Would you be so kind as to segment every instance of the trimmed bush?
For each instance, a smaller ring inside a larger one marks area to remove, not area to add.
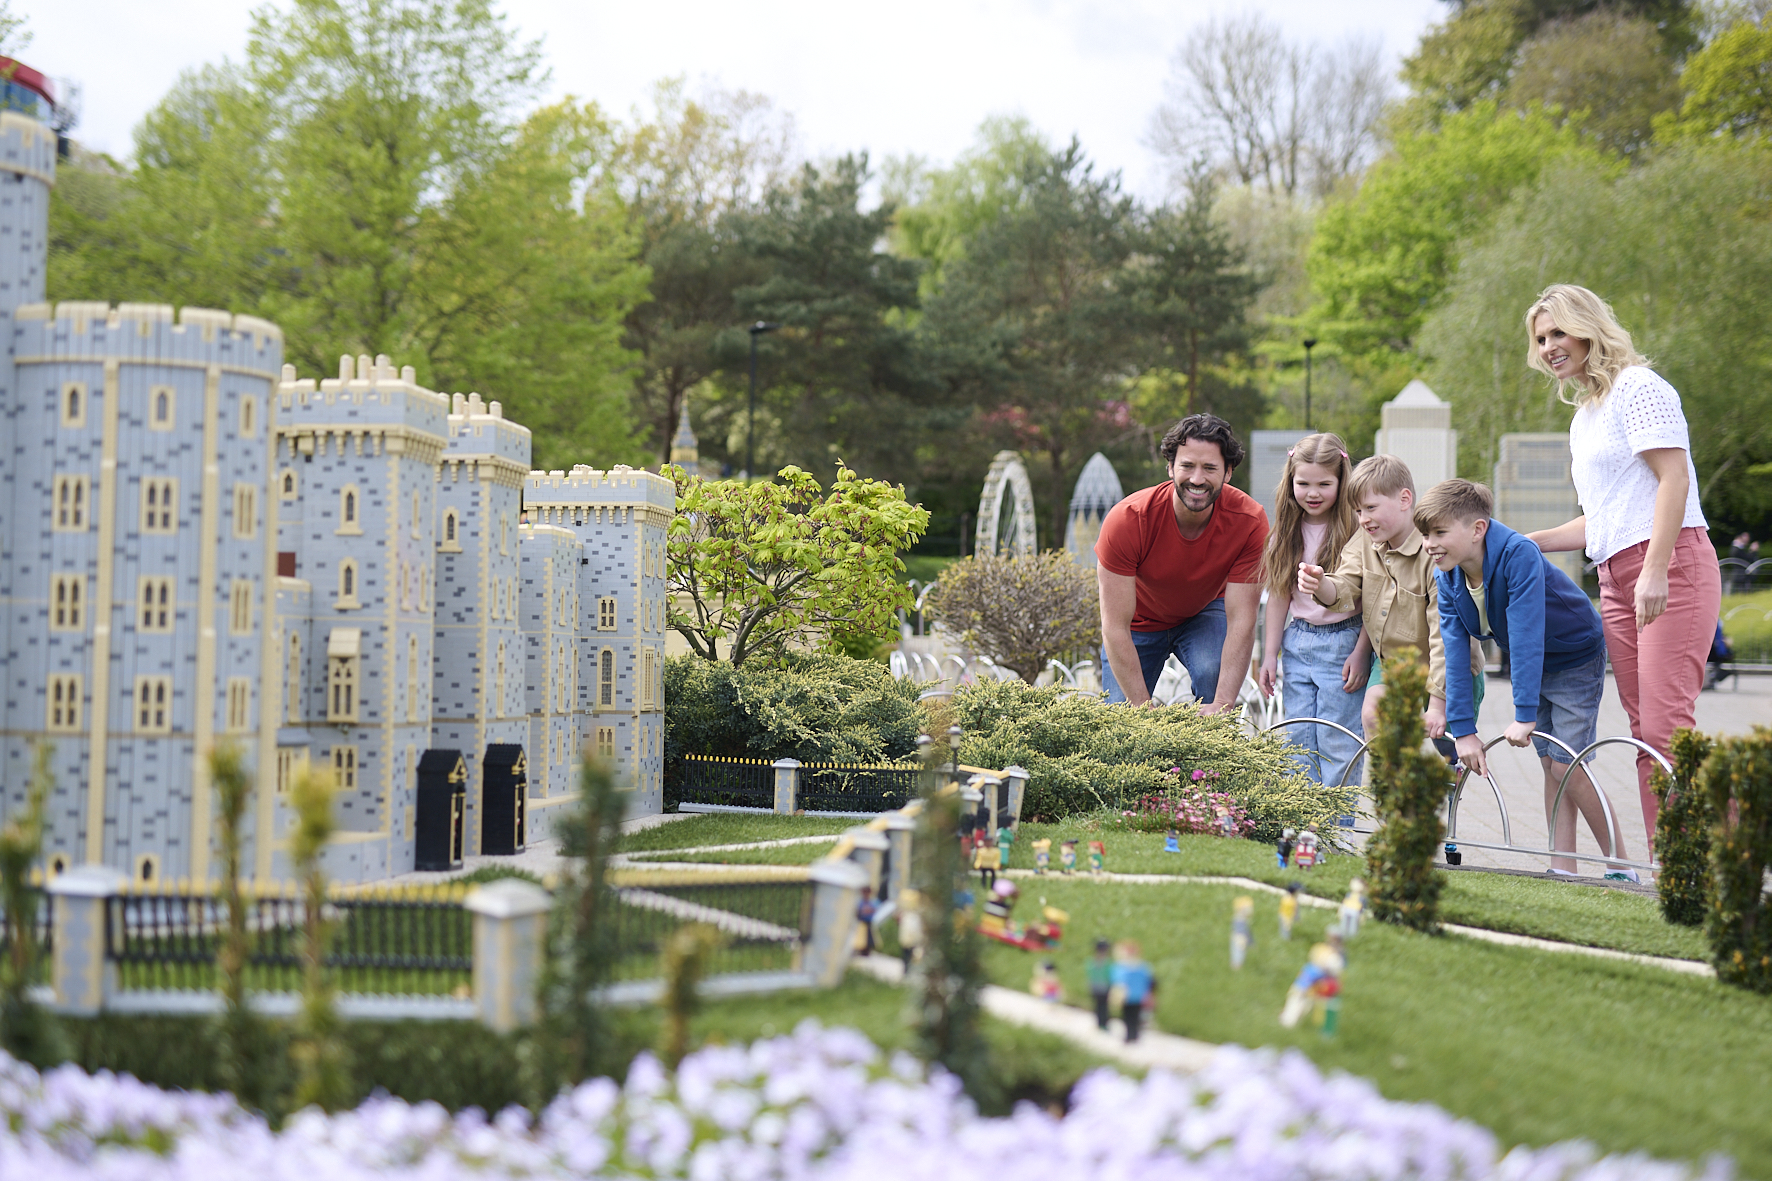
[[[1751,736],[1719,740],[1698,776],[1714,817],[1711,843],[1714,898],[1705,928],[1720,981],[1772,994],[1772,905],[1763,889],[1766,871],[1772,863],[1772,729],[1756,725]]]
[[[774,663],[753,659],[740,667],[686,655],[665,661],[665,786],[667,803],[672,805],[677,763],[684,754],[763,759],[795,758],[803,762],[896,762],[912,756],[923,722],[914,683],[894,679],[885,665],[836,655],[791,654]]]
[[[942,571],[927,600],[926,609],[969,644],[1032,683],[1044,672],[1050,660],[1095,652],[1101,641],[1097,580],[1093,570],[1079,566],[1065,550],[1054,550],[1038,555],[972,557],[955,562]]]
[[[1409,648],[1386,663],[1383,674],[1387,692],[1380,702],[1378,730],[1372,744],[1372,793],[1380,825],[1367,845],[1367,873],[1374,917],[1427,932],[1437,929],[1437,908],[1445,877],[1433,865],[1445,832],[1439,811],[1449,788],[1446,763],[1422,750],[1426,730],[1421,716],[1427,705],[1426,671]]]
[[[1057,687],[1036,688],[1020,682],[988,682],[964,688],[952,698],[951,712],[964,731],[960,760],[971,765],[998,769],[1019,764],[1031,773],[1021,815],[1050,821],[1081,813],[1132,808],[1144,797],[1165,793],[1178,785],[1174,767],[1190,777],[1195,769],[1215,776],[1212,789],[1230,795],[1254,823],[1247,835],[1266,842],[1277,838],[1282,828],[1317,824],[1328,835],[1345,804],[1341,793],[1313,784],[1298,771],[1287,742],[1270,735],[1249,736],[1235,716],[1203,716],[1192,706],[1140,709],[1108,704],[1096,698]]]
[[[1697,786],[1700,772],[1713,747],[1709,739],[1697,732],[1683,728],[1674,734],[1671,743],[1674,767],[1672,779],[1657,766],[1650,783],[1660,805],[1652,850],[1660,867],[1657,878],[1658,899],[1664,917],[1671,923],[1693,927],[1701,926],[1711,902],[1710,829],[1714,820],[1708,795]]]

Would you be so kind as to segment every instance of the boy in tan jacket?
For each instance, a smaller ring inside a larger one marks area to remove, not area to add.
[[[1412,519],[1415,492],[1408,465],[1393,455],[1376,455],[1360,463],[1352,473],[1347,489],[1363,532],[1348,540],[1332,576],[1321,565],[1301,564],[1297,586],[1334,611],[1350,611],[1358,604],[1375,653],[1362,708],[1362,721],[1368,740],[1376,730],[1377,706],[1385,691],[1382,681],[1382,663],[1403,647],[1414,647],[1428,667],[1429,705],[1423,717],[1429,737],[1442,739],[1446,731],[1446,656],[1440,636],[1434,564]]]

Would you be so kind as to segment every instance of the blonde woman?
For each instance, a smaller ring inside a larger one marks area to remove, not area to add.
[[[1583,549],[1598,564],[1603,625],[1617,688],[1635,737],[1666,755],[1674,729],[1691,727],[1720,608],[1721,578],[1700,505],[1687,425],[1677,391],[1650,368],[1607,303],[1585,288],[1560,283],[1546,289],[1527,311],[1528,364],[1557,380],[1559,397],[1577,407],[1570,429],[1573,477],[1583,515],[1563,525],[1528,535],[1545,552]],[[1648,785],[1654,760],[1639,751],[1637,769],[1646,834],[1652,846],[1658,804]]]

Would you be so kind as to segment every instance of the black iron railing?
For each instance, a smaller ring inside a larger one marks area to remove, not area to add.
[[[872,814],[900,809],[918,795],[920,765],[853,765],[812,763],[800,768],[797,801],[802,810]]]
[[[775,795],[775,769],[771,762],[758,759],[728,758],[687,754],[676,760],[674,772],[665,787],[666,805],[687,803],[722,806],[773,808]]]
[[[810,932],[812,885],[805,877],[743,881],[711,881],[711,875],[648,874],[618,886],[614,914],[618,952],[612,978],[617,981],[658,978],[661,953],[671,935],[686,924],[707,923],[720,932],[721,942],[707,965],[708,976],[753,972],[793,970],[799,966],[800,954]]]
[[[32,907],[31,922],[34,928],[36,945],[36,960],[33,966],[32,982],[40,984],[48,983],[51,975],[51,956],[53,952],[53,897],[40,889],[32,889],[28,894]],[[0,909],[0,960],[12,956],[14,933],[14,925],[11,917]]]

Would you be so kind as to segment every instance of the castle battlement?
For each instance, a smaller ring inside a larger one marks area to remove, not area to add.
[[[448,417],[448,440],[445,460],[490,458],[520,464],[519,479],[528,473],[532,451],[532,434],[529,428],[504,417],[502,404],[496,400],[487,402],[477,393],[451,395],[451,412]]]
[[[275,380],[281,363],[283,335],[276,325],[255,317],[187,305],[175,313],[171,305],[75,301],[26,303],[14,311],[14,355],[18,364],[117,361],[124,364],[185,368],[219,367],[222,371]]]
[[[30,177],[48,185],[53,186],[57,152],[57,137],[53,130],[35,119],[14,111],[2,111],[0,115],[0,170]]]
[[[655,473],[619,464],[606,471],[578,464],[570,471],[531,471],[525,482],[525,506],[534,508],[589,509],[649,506],[670,513],[675,508],[675,487],[673,481]]]
[[[288,442],[291,454],[324,454],[334,441],[341,451],[354,441],[358,454],[374,456],[386,451],[407,453],[428,463],[438,463],[447,440],[449,399],[416,383],[414,367],[395,368],[385,354],[374,358],[341,356],[339,377],[319,380],[297,378],[294,365],[284,365],[279,386],[279,440]]]

